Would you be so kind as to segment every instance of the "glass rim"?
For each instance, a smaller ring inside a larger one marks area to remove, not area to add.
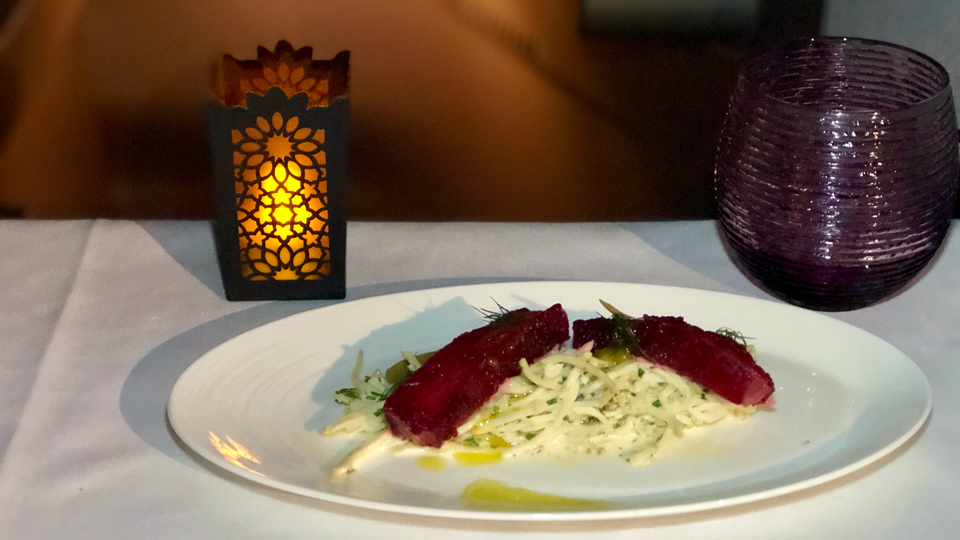
[[[738,77],[739,81],[746,81],[748,92],[778,105],[803,111],[813,111],[852,114],[864,113],[873,114],[878,113],[893,114],[926,106],[931,102],[941,99],[946,92],[952,96],[952,87],[949,73],[943,65],[931,56],[906,46],[881,40],[846,36],[813,36],[789,41],[754,52],[743,62]],[[806,45],[815,42],[828,44],[851,43],[868,46],[880,46],[904,53],[907,59],[917,61],[932,69],[936,77],[936,88],[925,98],[899,106],[869,107],[822,107],[814,105],[796,103],[773,95],[757,86],[755,76],[749,75],[751,67],[763,58],[780,52],[799,51]]]

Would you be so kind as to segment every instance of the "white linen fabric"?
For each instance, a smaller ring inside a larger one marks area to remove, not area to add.
[[[619,538],[844,539],[954,538],[960,524],[954,501],[960,500],[960,409],[950,404],[960,382],[960,241],[954,233],[924,275],[899,296],[873,307],[834,316],[882,337],[913,358],[933,385],[935,410],[924,429],[906,446],[858,473],[807,491],[733,508],[671,517],[578,523],[497,523],[428,518],[357,509],[291,495],[247,482],[207,464],[179,444],[166,425],[164,410],[173,383],[188,365],[211,348],[249,329],[332,301],[274,302],[226,302],[222,292],[210,225],[202,222],[0,222],[0,436],[0,538],[74,539],[303,538],[399,539],[562,538]],[[352,223],[348,227],[347,300],[438,286],[535,279],[638,282],[683,286],[770,298],[737,270],[722,248],[713,221],[660,223],[598,224]]]

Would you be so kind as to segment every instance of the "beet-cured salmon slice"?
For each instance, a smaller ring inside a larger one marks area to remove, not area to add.
[[[383,408],[384,417],[393,435],[413,442],[421,446],[439,447],[442,443],[456,436],[458,427],[495,394],[505,379],[521,374],[520,359],[532,362],[542,357],[569,339],[569,323],[565,311],[557,304],[543,311],[534,311],[524,308],[509,312],[483,327],[460,335],[449,344],[439,350],[388,397]]]
[[[756,362],[744,346],[729,337],[702,329],[685,322],[681,317],[663,317],[646,315],[640,318],[627,320],[636,340],[627,346],[630,352],[672,369],[733,403],[747,406],[765,403],[774,391],[774,385],[771,377]],[[578,320],[573,323],[573,347],[577,348],[590,341],[594,341],[594,350],[604,349],[613,342],[616,325],[613,319],[598,318],[587,320]]]

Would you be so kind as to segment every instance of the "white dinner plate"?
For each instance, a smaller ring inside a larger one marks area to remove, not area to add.
[[[168,407],[168,418],[177,435],[200,456],[242,477],[288,492],[354,506],[404,513],[461,518],[508,520],[606,519],[683,513],[757,501],[821,484],[866,466],[907,441],[927,419],[932,401],[930,386],[919,368],[905,355],[878,337],[828,316],[769,301],[721,293],[650,285],[582,282],[525,282],[465,286],[409,292],[343,303],[299,314],[252,330],[213,349],[189,367],[175,384]],[[333,391],[347,386],[359,349],[365,352],[365,373],[395,364],[401,350],[423,352],[437,349],[461,333],[485,324],[474,308],[525,307],[539,310],[561,302],[571,320],[598,316],[601,298],[630,314],[678,315],[705,329],[733,328],[752,338],[758,363],[771,374],[776,386],[774,411],[760,411],[748,420],[709,427],[684,437],[669,456],[642,467],[631,467],[615,457],[515,462],[473,467],[450,463],[444,471],[434,472],[418,467],[414,457],[385,456],[336,484],[327,480],[333,465],[360,440],[350,437],[324,438],[318,432],[343,412],[332,400]],[[524,507],[479,509],[462,503],[459,495],[468,484],[480,477],[543,493],[605,501],[606,507],[566,511],[524,511]]]

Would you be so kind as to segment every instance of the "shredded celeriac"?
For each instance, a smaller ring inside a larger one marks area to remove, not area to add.
[[[400,452],[404,448],[430,453],[495,452],[506,458],[537,455],[564,457],[576,455],[617,455],[632,465],[643,465],[664,454],[686,429],[714,424],[726,418],[743,419],[754,413],[756,408],[736,405],[704,389],[692,381],[642,359],[612,360],[596,358],[586,348],[581,350],[565,349],[532,363],[521,361],[522,374],[507,380],[490,400],[460,427],[458,436],[438,449],[416,447],[411,442],[393,449]],[[387,429],[382,414],[382,405],[392,388],[380,370],[362,378],[363,358],[361,352],[351,378],[353,387],[337,391],[334,399],[346,407],[345,416],[322,432],[324,436],[366,434],[375,437]],[[414,355],[404,351],[403,355],[411,372],[420,366]]]

